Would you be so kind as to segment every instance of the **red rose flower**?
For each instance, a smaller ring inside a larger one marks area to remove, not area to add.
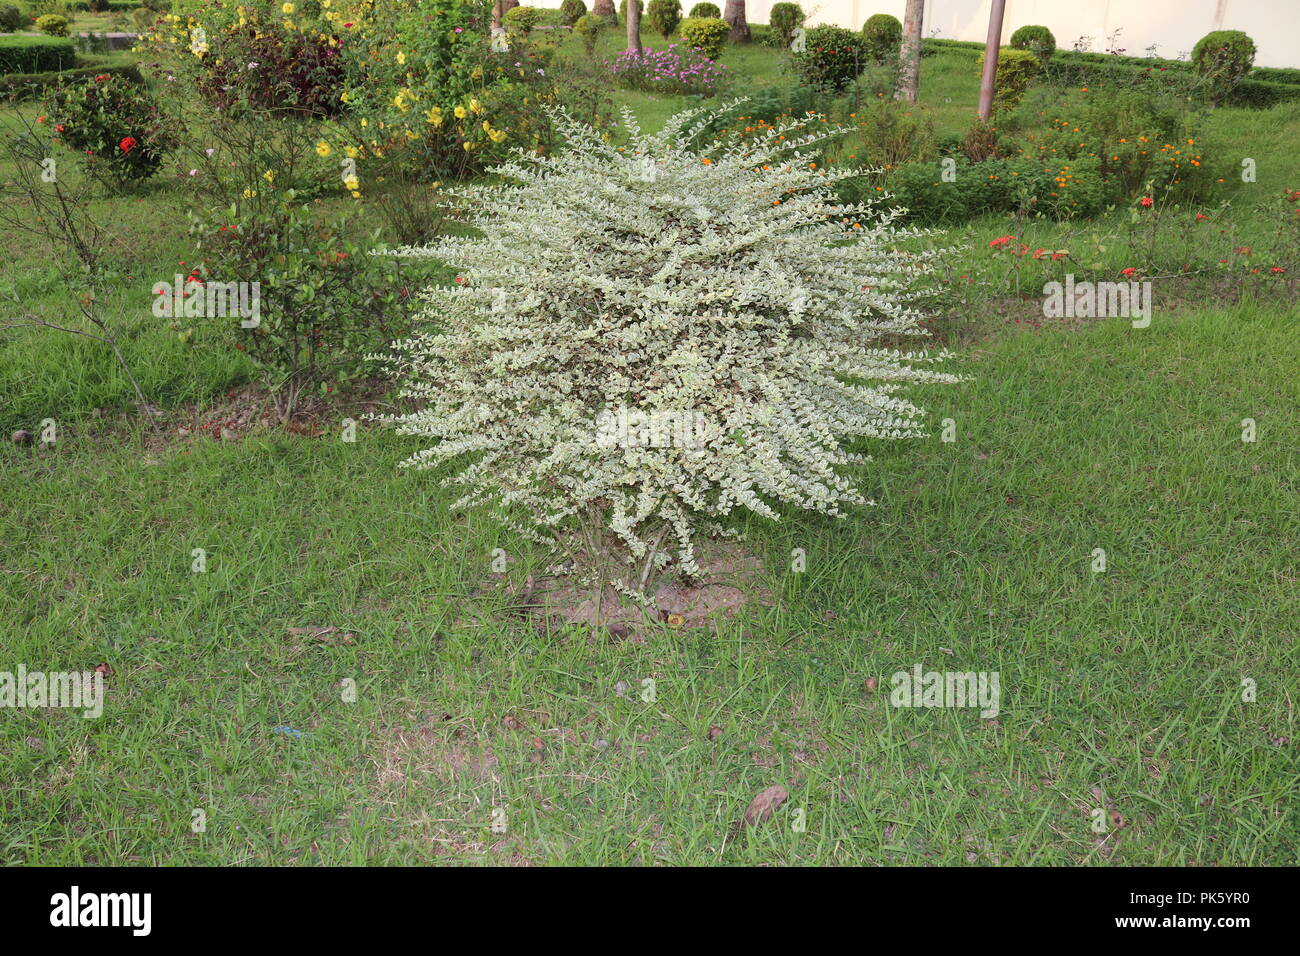
[[[119,144],[120,150],[125,154],[129,154],[132,149],[137,145],[136,139],[130,136],[127,136],[122,139]]]
[[[1153,204],[1153,198],[1148,196],[1149,197],[1142,197],[1139,202],[1142,207],[1147,208],[1151,207]]]

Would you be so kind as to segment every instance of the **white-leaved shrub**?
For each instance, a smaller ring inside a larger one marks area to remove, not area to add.
[[[900,393],[908,383],[956,380],[926,366],[946,356],[881,348],[880,339],[924,335],[913,291],[929,269],[928,256],[896,250],[906,231],[890,226],[898,211],[837,203],[831,185],[856,171],[822,169],[808,157],[833,131],[806,134],[810,120],[773,129],[757,142],[716,144],[699,153],[684,146],[711,117],[694,111],[676,115],[658,135],[644,135],[625,111],[626,145],[610,146],[598,132],[559,113],[568,148],[551,156],[521,156],[500,170],[508,185],[470,187],[457,195],[480,235],[448,238],[400,254],[439,257],[459,271],[455,285],[427,290],[429,305],[412,337],[396,343],[388,362],[420,410],[387,418],[403,433],[432,440],[404,464],[423,469],[451,463],[447,477],[467,490],[457,507],[493,502],[526,522],[514,525],[553,541],[600,528],[620,539],[628,563],[698,573],[693,542],[742,508],[772,518],[780,502],[829,514],[866,501],[856,486],[865,457],[844,450],[850,439],[919,437],[923,412]]]

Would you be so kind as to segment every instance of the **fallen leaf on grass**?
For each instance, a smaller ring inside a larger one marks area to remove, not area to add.
[[[775,809],[779,807],[789,796],[787,789],[780,785],[774,785],[760,792],[751,802],[744,814],[744,823],[751,826],[755,826],[770,819]]]

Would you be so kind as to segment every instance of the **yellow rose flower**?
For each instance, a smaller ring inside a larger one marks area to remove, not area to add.
[[[441,110],[436,107],[432,107],[425,113],[427,122],[435,126],[440,126],[443,121],[443,116]]]
[[[282,3],[282,12],[287,15],[293,14],[295,9],[294,4],[289,2]]]
[[[482,113],[483,109],[482,105],[478,99],[475,98],[470,100],[470,110],[476,114]]]
[[[316,151],[321,158],[328,157],[332,151],[330,145],[323,139],[318,142],[316,146]]]
[[[457,119],[465,119],[467,115],[466,109],[462,106],[457,106],[454,111],[454,113]]]
[[[404,65],[406,60],[405,52],[397,52],[396,60],[399,65]]]

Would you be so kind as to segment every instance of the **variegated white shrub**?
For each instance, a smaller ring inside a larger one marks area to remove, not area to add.
[[[742,508],[773,518],[778,502],[837,515],[845,504],[864,504],[851,465],[868,459],[844,449],[853,437],[900,438],[922,435],[921,411],[899,393],[907,383],[955,380],[926,366],[944,356],[873,346],[881,337],[922,336],[914,289],[929,269],[928,256],[900,253],[890,212],[836,203],[830,186],[855,171],[819,169],[808,157],[834,131],[806,134],[810,121],[774,129],[758,142],[717,144],[700,153],[684,146],[711,117],[696,111],[676,115],[658,135],[644,135],[626,112],[627,145],[615,148],[586,126],[559,115],[569,148],[551,156],[522,156],[501,170],[510,185],[472,187],[459,194],[481,236],[448,238],[400,254],[439,257],[460,271],[455,285],[431,289],[418,333],[396,344],[389,362],[420,410],[388,419],[403,433],[435,440],[405,463],[422,469],[452,462],[448,479],[468,489],[458,506],[492,502],[525,521],[514,526],[553,541],[598,528],[621,539],[625,560],[646,572],[674,563],[686,574],[698,573],[692,542]],[[689,421],[689,429],[654,428],[666,418]]]

